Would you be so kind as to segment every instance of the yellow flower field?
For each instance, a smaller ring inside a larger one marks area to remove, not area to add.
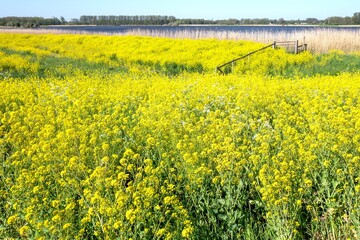
[[[359,239],[360,232],[360,72],[344,73],[334,76],[322,76],[289,78],[265,75],[265,68],[282,69],[287,64],[300,64],[314,58],[310,53],[291,55],[282,50],[270,49],[246,65],[238,66],[239,71],[250,67],[251,73],[243,75],[231,74],[224,76],[214,74],[214,67],[237,56],[263,46],[259,43],[212,40],[182,40],[142,37],[103,37],[97,36],[0,34],[0,71],[4,76],[0,81],[0,210],[0,238],[49,239]],[[98,63],[107,68],[127,67],[129,71],[106,74],[101,70],[95,70],[89,74],[71,66],[62,66],[61,76],[48,74],[44,77],[34,75],[48,56]],[[191,71],[169,77],[152,67],[157,64],[163,66],[170,62],[187,67],[202,64],[203,72]],[[8,75],[9,68],[3,67],[5,57],[11,59],[5,64],[24,69],[26,75],[19,77]]]
[[[200,71],[213,72],[216,66],[265,46],[264,44],[244,41],[201,40],[157,38],[147,37],[135,37],[129,36],[125,37],[70,35],[39,35],[17,34],[0,34],[1,47],[10,49],[14,51],[25,52],[41,57],[46,56],[54,56],[69,57],[73,59],[85,59],[90,62],[101,63],[115,67],[125,64],[132,70],[137,71],[139,64],[143,72],[145,66],[151,66],[185,68],[196,72]],[[285,50],[277,50],[269,49],[259,55],[262,57],[250,62],[246,67],[256,72],[263,73],[270,66],[277,69],[282,69],[288,64],[301,63],[310,61],[313,57],[310,53],[306,52],[299,55],[286,54]],[[246,61],[241,64],[247,64]]]

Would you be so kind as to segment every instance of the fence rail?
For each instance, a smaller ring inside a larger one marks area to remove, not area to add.
[[[223,74],[226,74],[220,69],[225,66],[233,63],[240,60],[252,55],[260,51],[262,51],[270,47],[273,47],[274,45],[274,43],[271,44],[266,46],[262,48],[251,52],[245,55],[238,58],[232,60],[228,62],[216,67],[216,70]]]

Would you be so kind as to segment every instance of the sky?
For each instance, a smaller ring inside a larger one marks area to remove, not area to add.
[[[59,18],[62,16],[67,20],[74,18],[78,18],[82,15],[161,15],[174,16],[177,18],[200,18],[212,20],[234,18],[238,19],[245,18],[263,18],[276,19],[283,18],[287,20],[293,20],[310,18],[317,18],[321,20],[331,16],[352,16],[356,12],[360,12],[360,0],[286,0],[198,0],[0,0],[0,17],[11,16],[35,16],[48,18],[53,17]]]

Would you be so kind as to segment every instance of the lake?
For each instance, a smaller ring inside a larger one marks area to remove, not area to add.
[[[124,33],[134,31],[142,31],[140,30],[151,31],[179,32],[188,31],[208,31],[231,32],[260,32],[264,31],[273,32],[283,32],[290,33],[299,31],[310,30],[326,29],[339,30],[349,30],[358,31],[360,27],[340,27],[318,26],[280,26],[276,25],[256,26],[245,25],[237,26],[200,26],[195,26],[51,26],[41,27],[41,29],[59,30],[70,31],[83,32],[81,31],[96,33],[110,33],[114,34],[119,33]]]

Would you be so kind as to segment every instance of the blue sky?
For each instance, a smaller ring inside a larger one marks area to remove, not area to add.
[[[360,0],[301,0],[295,1],[289,0],[285,1],[279,0],[181,0],[0,0],[0,17],[9,16],[17,16],[64,17],[68,20],[72,18],[78,18],[82,15],[170,15],[179,18],[203,18],[207,19],[250,18],[265,18],[276,19],[280,18],[289,19],[304,19],[310,17],[321,19],[331,16],[352,16],[354,12],[360,12]]]

